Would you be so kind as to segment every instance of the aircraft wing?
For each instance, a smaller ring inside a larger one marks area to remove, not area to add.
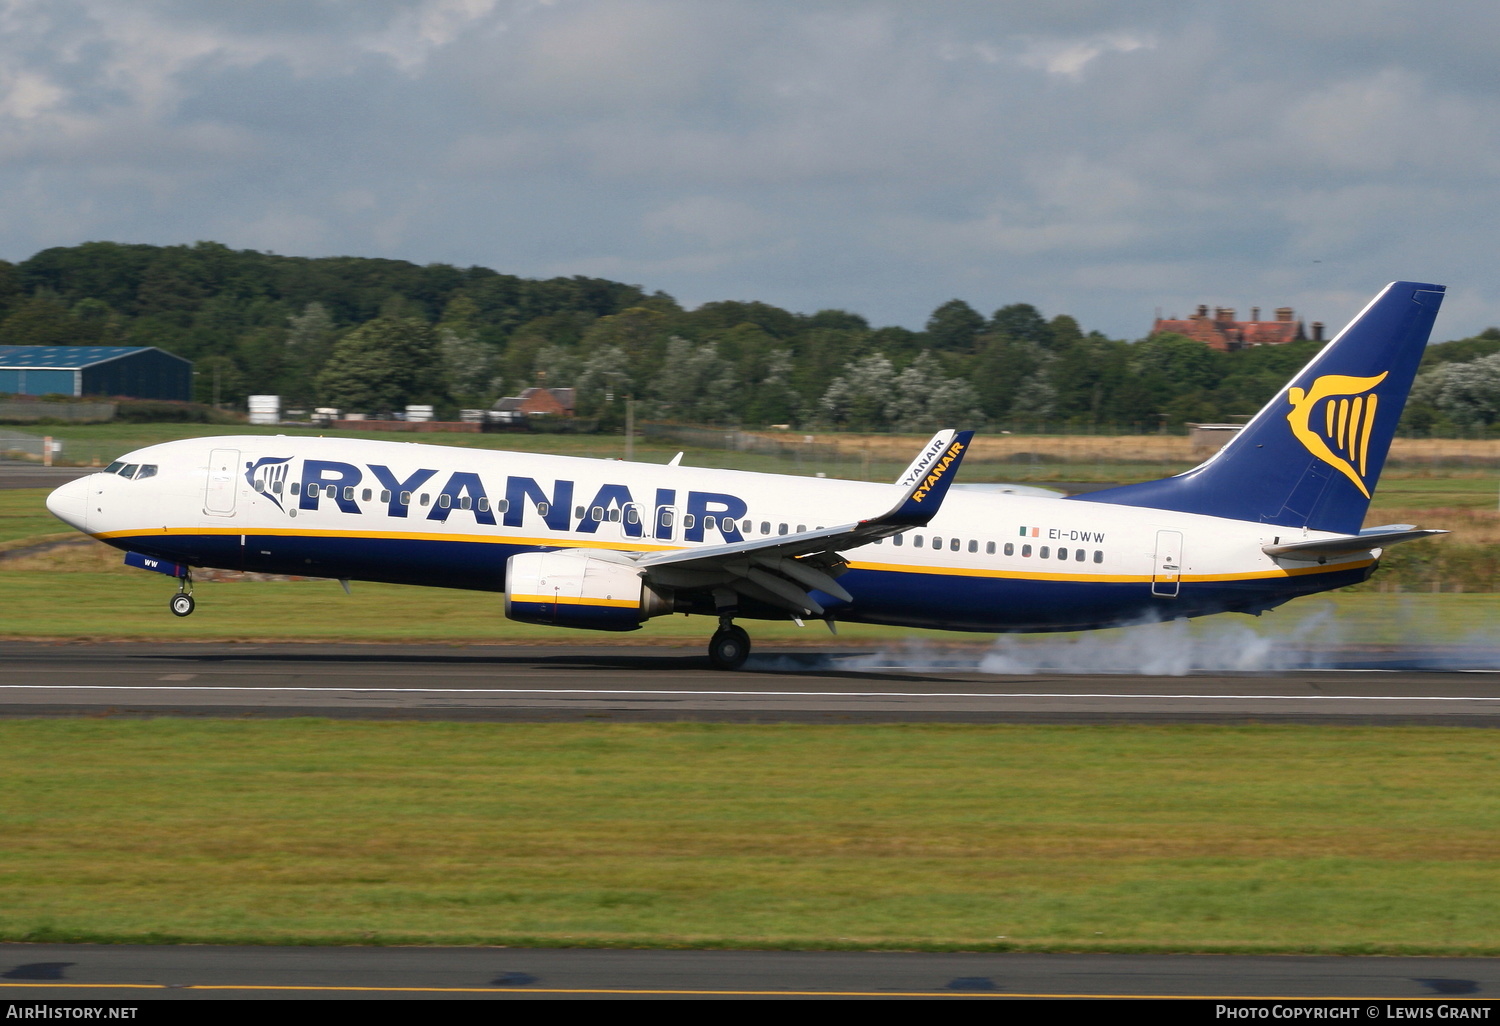
[[[805,532],[713,546],[639,555],[634,561],[651,583],[682,589],[724,589],[786,609],[794,615],[820,615],[826,610],[808,593],[818,590],[847,603],[853,597],[833,579],[847,566],[839,553],[928,523],[937,514],[974,433],[948,430],[937,433],[898,481],[904,487],[897,502],[883,514],[853,523]]]

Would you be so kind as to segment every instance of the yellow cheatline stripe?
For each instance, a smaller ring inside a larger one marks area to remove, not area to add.
[[[584,548],[626,552],[685,550],[686,546],[591,540],[484,535],[416,534],[407,532],[329,531],[306,529],[259,529],[250,531],[227,528],[162,528],[106,532],[92,535],[100,540],[189,535],[319,537],[414,541],[450,541],[527,546],[554,549]],[[1149,583],[1157,579],[1150,575],[1056,573],[850,561],[849,568],[900,573],[1076,583]],[[1377,562],[1371,558],[1344,563],[1222,574],[1183,574],[1175,579],[1188,583],[1242,581],[1302,576],[1362,568]]]
[[[1149,575],[1066,574],[969,568],[925,567],[897,564],[852,562],[848,565],[854,569],[927,574],[946,576],[963,576],[1073,583],[1149,583],[1156,579]],[[1308,567],[1224,574],[1183,574],[1175,579],[1184,582],[1213,582],[1276,578],[1333,572],[1348,569],[1357,569],[1373,564],[1376,560],[1366,559],[1346,563],[1312,566]],[[1169,581],[1174,578],[1162,578]]]
[[[893,991],[829,991],[682,989],[573,988],[535,988],[530,986],[448,987],[349,986],[337,985],[127,984],[90,983],[0,983],[2,988],[49,989],[117,989],[324,992],[347,992],[523,994],[713,995],[736,996],[883,997],[971,997],[1057,999],[1220,1001],[1226,1000],[1243,1001],[1471,1002],[1494,1000],[1482,997],[1424,995],[1420,996],[1388,997],[1321,995],[1290,995],[1071,993],[961,990]]]
[[[636,609],[640,604],[639,600],[621,600],[539,595],[512,595],[509,599],[513,602],[524,602],[553,605],[617,607]]]

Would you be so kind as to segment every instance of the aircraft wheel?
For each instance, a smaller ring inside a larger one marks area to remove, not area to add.
[[[195,603],[190,595],[183,593],[179,593],[171,597],[170,604],[171,613],[179,617],[186,617],[194,611]]]
[[[709,649],[710,662],[715,669],[732,670],[741,668],[747,660],[751,648],[748,632],[737,626],[730,626],[716,631],[710,640]]]

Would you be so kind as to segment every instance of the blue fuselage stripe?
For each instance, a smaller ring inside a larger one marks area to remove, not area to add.
[[[814,595],[838,620],[983,632],[1072,630],[1232,611],[1261,611],[1297,597],[1364,581],[1374,569],[1372,564],[1351,569],[1301,576],[1182,583],[1177,597],[1153,596],[1150,581],[1111,582],[976,576],[909,570],[854,568],[838,580],[854,596],[854,603],[845,603],[817,591]],[[258,535],[206,535],[179,534],[112,537],[108,541],[117,547],[176,562],[246,571],[497,592],[504,591],[507,560],[516,554],[538,551],[536,545],[442,539]]]

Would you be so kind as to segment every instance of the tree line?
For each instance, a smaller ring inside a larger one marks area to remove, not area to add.
[[[712,301],[689,311],[664,292],[592,277],[528,279],[487,269],[358,257],[305,258],[236,250],[209,241],[175,247],[95,242],[47,249],[17,264],[0,261],[0,345],[153,345],[195,361],[197,400],[242,405],[247,394],[280,393],[286,407],[326,406],[377,413],[428,402],[448,417],[540,383],[576,388],[578,414],[607,430],[620,425],[627,396],[644,416],[715,425],[825,427],[852,430],[922,430],[951,423],[1015,429],[1146,430],[1247,417],[1267,401],[1319,347],[1311,342],[1222,353],[1179,335],[1161,335],[1130,342],[1087,331],[1065,313],[1048,318],[1029,303],[1011,303],[986,314],[957,298],[936,307],[921,331],[872,325],[860,314],[833,308],[803,315],[757,301]],[[1500,332],[1492,329],[1474,339],[1431,348],[1408,420],[1419,432],[1485,426],[1500,418]]]

